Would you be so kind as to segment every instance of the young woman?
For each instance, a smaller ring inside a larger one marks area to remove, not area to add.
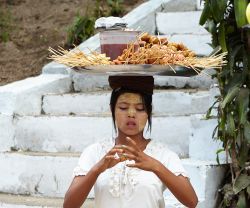
[[[151,131],[152,96],[153,92],[154,81],[152,76],[138,75],[117,75],[108,77],[110,85],[113,90],[111,96],[110,107],[114,124],[117,132],[117,137],[111,142],[100,142],[92,145],[86,148],[80,157],[78,166],[74,170],[74,178],[65,196],[64,204],[64,208],[78,208],[83,204],[91,189],[94,185],[95,197],[95,208],[165,208],[163,192],[167,187],[181,203],[190,208],[196,207],[198,200],[190,182],[178,156],[164,145],[153,140],[145,138],[143,134],[146,123]]]

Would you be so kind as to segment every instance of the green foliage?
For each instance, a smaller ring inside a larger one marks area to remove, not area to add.
[[[205,0],[205,5],[200,18],[200,24],[205,26],[212,36],[212,46],[216,48],[220,47],[223,52],[228,52],[227,58],[228,64],[223,67],[221,71],[217,72],[216,77],[218,79],[221,96],[217,99],[218,104],[218,125],[216,128],[217,134],[217,138],[223,142],[223,150],[218,150],[218,153],[224,150],[230,155],[232,161],[230,171],[231,178],[223,187],[221,192],[222,196],[222,200],[219,207],[233,207],[245,208],[250,207],[250,120],[250,111],[249,113],[250,104],[249,100],[250,94],[250,57],[249,50],[243,39],[243,31],[241,27],[246,24],[245,10],[249,0]],[[211,110],[215,106],[212,106],[207,113],[207,118],[209,118]]]
[[[94,34],[94,30],[95,18],[92,18],[86,15],[87,16],[82,16],[78,14],[77,15],[74,20],[73,24],[70,28],[69,26],[68,32],[67,45],[69,47],[80,44],[82,42],[87,39]]]
[[[11,26],[10,27],[11,19],[11,15],[8,9],[5,9],[1,7],[1,4],[0,6],[0,42],[8,42],[10,38]]]
[[[103,16],[120,16],[123,12],[124,11],[122,6],[123,0],[95,0],[95,5],[93,10],[93,14],[88,14],[88,6],[86,10],[87,15],[80,15],[78,11],[78,13],[75,18],[73,23],[72,24],[68,29],[66,46],[69,47],[69,48],[79,44],[93,35],[95,31],[94,26],[96,19]]]
[[[118,16],[122,13],[123,13],[124,10],[122,6],[121,7],[121,3],[123,3],[123,0],[107,0],[107,2],[110,8],[111,8],[110,11],[110,15],[113,16]]]
[[[248,2],[248,0],[234,0],[235,12],[236,24],[237,22],[237,27],[241,27],[247,24],[247,21],[245,13]]]

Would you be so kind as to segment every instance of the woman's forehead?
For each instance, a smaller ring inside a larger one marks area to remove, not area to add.
[[[117,103],[128,103],[139,104],[143,103],[142,100],[142,98],[140,94],[134,93],[125,93],[121,94],[118,98]]]

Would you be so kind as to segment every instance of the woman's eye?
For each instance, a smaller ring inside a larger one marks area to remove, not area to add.
[[[127,108],[125,107],[119,107],[120,110],[127,110]]]
[[[142,112],[140,111],[145,111],[145,109],[144,108],[140,108],[136,110],[138,111]]]

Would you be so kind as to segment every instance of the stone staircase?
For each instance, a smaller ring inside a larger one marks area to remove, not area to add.
[[[109,109],[109,102],[110,90],[108,86],[107,75],[84,72],[76,72],[62,65],[53,62],[43,67],[43,74],[7,85],[0,88],[0,165],[1,169],[0,178],[0,207],[22,208],[39,207],[62,207],[63,197],[72,179],[72,171],[77,163],[79,155],[85,147],[94,142],[113,137],[111,116]],[[184,165],[188,172],[199,199],[199,208],[215,208],[216,191],[224,175],[225,165],[217,165],[215,152],[220,148],[221,144],[212,140],[212,133],[217,123],[216,119],[204,120],[204,114],[214,101],[214,96],[218,94],[215,81],[205,74],[201,74],[193,77],[171,77],[155,75],[155,91],[153,99],[153,124],[151,134],[145,133],[148,137],[164,142],[181,157]],[[156,0],[146,2],[124,17],[132,28],[140,26],[141,30],[166,36],[172,41],[180,40],[200,55],[207,55],[212,51],[207,45],[210,36],[201,28],[197,24],[200,13],[197,9],[196,0]],[[79,46],[84,50],[88,47],[94,50],[99,48],[99,38],[97,34]],[[165,192],[166,207],[183,207],[173,197],[170,193]],[[94,207],[92,192],[89,198],[82,207],[90,208]],[[225,155],[221,155],[221,162],[225,162]]]

